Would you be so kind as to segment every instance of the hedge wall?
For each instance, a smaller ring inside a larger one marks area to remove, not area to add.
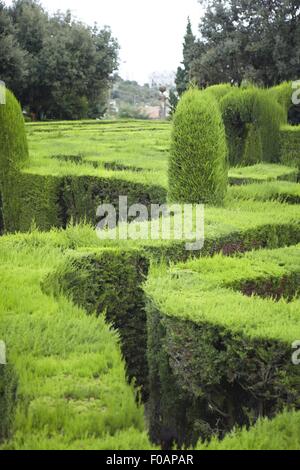
[[[169,273],[160,268],[154,269],[146,285],[146,290],[149,301],[147,311],[148,317],[150,388],[150,433],[155,442],[166,439],[166,447],[175,442],[181,445],[195,445],[199,438],[205,440],[215,435],[222,437],[236,426],[252,425],[261,416],[273,417],[287,406],[300,408],[299,394],[300,370],[292,364],[292,343],[300,336],[299,300],[292,300],[299,292],[300,268],[300,246],[270,251],[258,251],[239,258],[218,257],[191,261],[173,268]],[[278,301],[282,296],[287,299]]]
[[[284,123],[287,123],[288,117],[288,112],[293,103],[292,102],[292,96],[295,90],[292,86],[292,82],[284,82],[281,84],[273,87],[267,90],[268,94],[280,104],[284,111]]]
[[[293,166],[300,170],[300,126],[282,126],[280,135],[281,139],[281,160],[283,164]]]
[[[211,93],[218,101],[222,99],[225,96],[233,91],[233,87],[228,83],[221,83],[223,84],[212,85],[205,89],[205,93]]]
[[[201,451],[206,450],[210,451],[215,450],[244,450],[248,451],[259,450],[269,451],[274,450],[300,450],[300,412],[287,412],[278,416],[272,420],[264,419],[259,420],[258,423],[249,430],[245,428],[234,432],[226,437],[222,442],[215,439],[204,446],[201,442],[196,449]]]
[[[135,204],[143,204],[149,208],[151,204],[163,204],[166,202],[167,194],[166,190],[159,186],[148,186],[119,179],[111,179],[99,178],[88,176],[81,176],[77,177],[71,176],[67,176],[64,180],[63,197],[67,221],[71,218],[76,222],[85,220],[94,224],[96,220],[96,210],[100,203],[106,203],[114,204],[118,213],[119,196],[128,196],[128,206]]]
[[[118,330],[121,340],[122,352],[126,362],[129,381],[135,380],[137,385],[143,388],[144,398],[147,392],[147,379],[148,375],[146,353],[147,338],[146,333],[146,316],[144,308],[144,294],[141,286],[145,280],[148,273],[148,261],[136,250],[122,251],[115,248],[92,253],[79,253],[66,260],[44,283],[44,288],[48,292],[53,292],[57,295],[63,293],[71,298],[73,302],[82,307],[89,313],[97,312],[98,316],[104,313],[106,320]]]

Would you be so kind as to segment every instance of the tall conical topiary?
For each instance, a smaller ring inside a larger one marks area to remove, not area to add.
[[[190,89],[183,96],[178,106],[174,118],[171,153],[169,164],[169,198],[172,202],[197,204],[202,203],[216,205],[222,205],[227,191],[228,178],[227,173],[227,151],[225,131],[220,110],[216,100],[212,94],[195,89]]]
[[[6,99],[4,104],[0,104],[0,194],[2,202],[3,223],[5,232],[13,232],[17,230],[22,201],[20,194],[20,171],[26,164],[28,160],[28,149],[23,116],[20,105],[12,93],[8,89],[5,92]]]

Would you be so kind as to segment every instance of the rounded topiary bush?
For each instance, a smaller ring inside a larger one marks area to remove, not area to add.
[[[21,206],[20,188],[19,179],[20,171],[26,164],[28,160],[28,149],[23,116],[20,105],[12,93],[6,89],[6,104],[0,104],[0,190],[2,202],[3,222],[5,231],[16,231],[18,227],[19,214]]]
[[[229,165],[234,166],[250,165],[264,161],[277,163],[280,159],[280,127],[284,119],[284,113],[282,108],[266,90],[250,87],[252,88],[236,90],[231,93],[226,95],[220,102],[220,106],[226,131],[227,140],[229,151]]]
[[[225,131],[219,107],[212,94],[195,89],[191,89],[184,94],[178,106],[174,117],[171,152],[169,164],[169,198],[171,202],[198,203],[204,203],[218,205],[222,204],[226,195],[228,178],[227,173],[227,151]]]

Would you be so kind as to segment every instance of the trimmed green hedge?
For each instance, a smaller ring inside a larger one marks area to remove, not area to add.
[[[22,205],[22,200],[20,196],[21,185],[19,179],[21,169],[28,163],[28,151],[24,121],[21,108],[18,102],[10,91],[6,89],[6,105],[0,105],[0,198],[2,202],[0,229],[2,224],[5,231],[16,231],[18,227],[18,221]]]
[[[276,181],[274,182],[254,183],[254,184],[238,186],[231,186],[228,195],[228,199],[239,200],[272,201],[278,201],[283,203],[296,204],[300,204],[300,184],[284,181]]]
[[[26,232],[33,226],[43,231],[49,230],[53,227],[60,227],[65,228],[68,221],[66,208],[64,198],[64,180],[62,177],[49,175],[38,175],[27,172],[23,172],[19,174],[20,187],[20,196],[22,201],[22,205],[19,218],[17,224],[16,229],[21,232]]]
[[[221,83],[223,84],[212,85],[205,89],[205,92],[211,93],[218,101],[222,99],[225,96],[233,91],[235,89],[228,83]]]
[[[292,105],[293,105],[292,100],[292,96],[295,90],[292,87],[292,82],[284,82],[279,85],[273,87],[267,90],[268,94],[280,104],[284,111],[284,123],[287,123],[288,117],[288,112]]]
[[[238,258],[231,258],[220,256],[193,261],[173,267],[169,272],[163,268],[154,268],[147,282],[149,351],[151,435],[156,443],[164,436],[168,436],[169,446],[174,440],[181,445],[195,445],[200,437],[205,440],[214,435],[222,436],[237,426],[251,425],[261,416],[273,417],[287,406],[300,408],[299,393],[300,369],[292,364],[292,343],[300,337],[300,301],[292,299],[299,294],[300,268],[300,246],[269,251],[257,251]]]
[[[12,449],[139,449],[151,447],[143,430],[142,411],[134,402],[134,391],[126,386],[124,365],[120,360],[120,352],[114,336],[104,324],[103,317],[86,316],[86,312],[106,310],[106,319],[123,329],[121,337],[123,350],[132,369],[130,376],[141,373],[137,383],[146,382],[147,368],[145,357],[145,315],[143,309],[143,295],[140,289],[148,264],[143,257],[149,255],[161,258],[165,252],[164,242],[158,241],[153,252],[146,244],[127,242],[119,248],[100,251],[98,246],[113,246],[115,242],[101,242],[96,238],[94,227],[76,225],[65,230],[3,237],[0,241],[1,280],[0,285],[0,336],[7,344],[9,365],[17,380],[17,393],[12,379],[0,380],[0,408],[5,402],[6,416],[4,423],[9,423],[1,435],[10,439],[1,447]],[[246,203],[242,212],[243,201],[233,209],[208,208],[207,221],[208,244],[204,247],[203,256],[223,249],[226,254],[267,244],[272,247],[299,241],[299,219],[297,208],[273,203]],[[183,245],[178,252],[175,242],[168,245],[173,258],[184,259],[186,255]],[[174,437],[167,427],[159,435],[159,439],[166,448]],[[178,417],[185,413],[180,390],[174,403],[180,408]],[[66,299],[66,295],[85,307],[85,311],[79,310]],[[159,339],[159,335],[150,335],[148,344]],[[178,390],[170,378],[170,393]],[[144,399],[150,391],[144,385]],[[14,295],[17,284],[19,296]],[[99,409],[107,410],[99,416]],[[132,251],[125,250],[125,246],[130,247]],[[138,348],[139,354],[132,354]]]
[[[144,295],[141,285],[145,280],[148,273],[148,261],[136,250],[124,251],[116,249],[95,252],[81,252],[71,256],[45,281],[44,286],[47,292],[53,292],[57,295],[63,293],[71,298],[73,302],[82,307],[89,313],[96,312],[99,316],[105,312],[105,319],[117,329],[121,339],[122,352],[126,362],[129,381],[135,379],[136,385],[141,386],[144,398],[147,392],[147,381],[148,373],[146,351],[147,340],[146,333],[146,314],[144,308]]]
[[[75,228],[71,235],[70,231],[40,234],[36,232],[29,235],[3,236],[0,240],[0,337],[6,344],[8,365],[0,368],[0,408],[1,414],[0,437],[0,448],[12,450],[33,449],[99,449],[110,450],[147,449],[151,448],[145,429],[143,408],[136,403],[136,392],[127,382],[117,334],[106,324],[102,316],[90,315],[85,311],[76,307],[62,295],[55,298],[42,292],[41,287],[43,280],[62,265],[66,255],[65,250],[73,246],[76,235]],[[119,261],[115,267],[119,269]]]
[[[33,223],[40,230],[44,231],[56,227],[65,228],[69,222],[79,223],[84,221],[96,225],[97,219],[96,215],[97,207],[103,203],[111,203],[115,205],[118,214],[119,196],[128,195],[128,205],[139,203],[148,207],[152,204],[164,204],[168,195],[164,187],[146,185],[115,178],[106,179],[101,177],[68,175],[62,176],[47,174],[35,174],[29,169],[18,174],[19,185],[18,196],[22,202],[18,218],[15,222],[14,229],[23,232],[28,231]],[[9,209],[4,207],[4,212]],[[0,227],[1,225],[1,213],[0,215]]]
[[[151,204],[164,204],[166,201],[167,193],[165,189],[159,186],[148,186],[116,178],[107,179],[88,176],[66,176],[64,180],[63,197],[66,210],[66,218],[68,221],[72,218],[74,222],[86,221],[95,224],[97,207],[102,203],[107,203],[114,204],[118,217],[119,196],[128,196],[128,207],[133,204],[142,204],[150,208]]]
[[[175,262],[185,260],[191,257],[208,256],[221,252],[230,255],[239,252],[244,252],[262,247],[275,248],[300,243],[300,207],[296,205],[281,204],[277,202],[268,202],[233,200],[229,198],[226,208],[207,207],[205,211],[205,238],[203,250],[191,252],[186,250],[186,241],[164,240],[135,241],[119,242],[121,247],[132,246],[140,249],[149,256],[157,260],[162,259]],[[104,242],[109,246],[115,242]]]
[[[201,203],[219,205],[223,204],[227,189],[227,168],[226,161],[227,153],[224,127],[218,105],[212,94],[208,94],[195,89],[191,89],[183,95],[177,108],[174,118],[172,136],[171,154],[169,162],[169,197],[172,202]]]
[[[283,164],[296,167],[300,170],[300,126],[283,126],[281,129],[281,160]]]
[[[209,443],[205,445],[200,443],[197,449],[201,451],[206,450],[248,450],[246,451],[261,450],[267,451],[274,450],[300,450],[300,412],[287,412],[278,416],[271,421],[266,419],[259,420],[258,423],[249,430],[245,428],[241,430],[237,430],[228,436],[222,441],[214,439]]]
[[[284,122],[284,113],[282,107],[270,96],[265,91],[253,87],[243,90],[239,89],[235,89],[221,100],[220,105],[225,126],[229,151],[229,162],[231,166],[244,165],[250,165],[261,161],[275,163],[280,161],[280,156],[279,133],[281,124]]]
[[[240,185],[251,184],[259,182],[277,181],[284,181],[297,182],[299,173],[298,169],[290,166],[286,166],[274,164],[258,164],[253,166],[243,167],[237,167],[229,169],[229,181],[231,185]]]

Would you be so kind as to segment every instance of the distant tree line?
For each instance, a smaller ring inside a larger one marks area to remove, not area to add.
[[[91,27],[73,19],[69,11],[52,15],[46,12],[39,2],[35,0],[15,0],[12,6],[8,7],[0,0],[0,77],[15,94],[21,102],[22,106],[38,118],[77,119],[87,117],[99,117],[104,114],[108,100],[108,92],[113,72],[118,68],[118,44],[108,28],[100,29],[95,25]]]
[[[111,114],[121,118],[144,119],[150,119],[145,109],[148,106],[160,106],[159,95],[160,95],[159,86],[155,84],[149,85],[148,83],[141,85],[136,81],[126,80],[122,79],[118,74],[115,74],[114,79],[114,83],[111,95],[112,103],[116,106],[115,110],[111,109]]]
[[[194,36],[190,20],[188,24],[184,42],[182,66],[178,68],[176,79],[177,92],[181,95],[187,88],[189,83],[193,81],[201,87],[224,82],[233,82],[240,85],[244,79],[263,86],[272,86],[287,80],[300,79],[300,0],[197,0],[207,9],[199,24],[199,40]]]

